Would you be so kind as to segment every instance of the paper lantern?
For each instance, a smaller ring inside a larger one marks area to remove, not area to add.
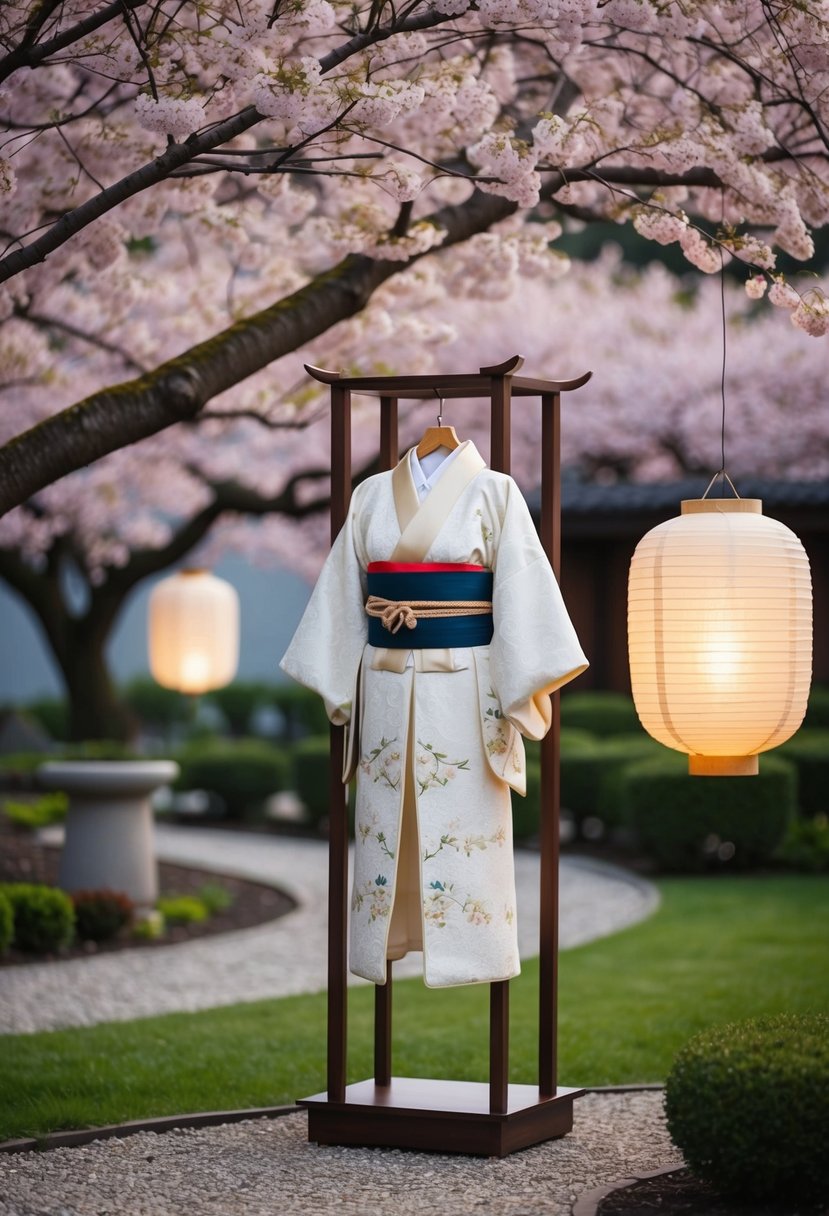
[[[202,569],[186,569],[156,584],[151,593],[149,604],[149,657],[152,676],[163,686],[190,694],[198,694],[227,685],[237,673],[239,649],[239,604],[237,592],[229,583]]]
[[[728,499],[683,500],[681,515],[654,528],[639,542],[631,562],[628,601],[628,632],[633,697],[642,726],[659,742],[689,755],[689,772],[696,775],[750,775],[758,773],[758,753],[779,745],[795,732],[805,713],[811,675],[812,619],[809,561],[798,537],[780,522],[763,516],[760,499]]]

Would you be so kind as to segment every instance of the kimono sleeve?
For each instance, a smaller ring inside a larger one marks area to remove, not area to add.
[[[357,508],[355,491],[347,518],[329,553],[304,613],[286,652],[279,665],[287,674],[322,697],[329,718],[334,725],[342,725],[350,722],[356,696],[357,680],[368,633],[367,619],[364,608],[366,593],[365,575],[355,549],[355,515]]]
[[[561,596],[560,589],[536,531],[530,512],[514,480],[507,478],[507,497],[494,568],[493,605],[494,633],[490,649],[490,669],[503,714],[526,738],[541,739],[550,727],[552,715],[549,695],[583,672],[589,666]]]

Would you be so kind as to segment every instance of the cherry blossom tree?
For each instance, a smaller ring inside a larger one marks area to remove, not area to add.
[[[811,236],[829,214],[829,25],[825,5],[651,3],[647,0],[413,0],[399,8],[379,0],[363,7],[317,0],[216,2],[52,0],[0,7],[0,233],[0,384],[6,406],[0,424],[0,572],[33,606],[67,681],[78,735],[119,728],[102,648],[124,599],[139,581],[180,560],[197,545],[251,544],[251,520],[261,520],[254,542],[262,559],[318,552],[315,512],[326,496],[324,441],[316,436],[320,400],[302,374],[302,361],[378,370],[472,364],[481,342],[480,303],[530,291],[556,334],[569,307],[587,310],[566,347],[550,343],[525,308],[515,336],[501,319],[503,356],[519,350],[550,375],[566,374],[560,355],[597,368],[607,334],[620,333],[632,298],[643,326],[627,347],[643,366],[669,336],[683,336],[681,361],[700,367],[692,320],[708,313],[669,306],[672,289],[655,273],[626,288],[605,276],[572,275],[556,243],[563,226],[599,221],[632,224],[644,240],[679,244],[690,265],[710,274],[730,259],[743,264],[750,311],[764,292],[777,310],[744,327],[763,347],[746,369],[767,372],[781,413],[788,403],[766,351],[796,352],[799,369],[820,359],[805,348],[829,329],[827,298],[815,276],[782,278],[775,267],[779,250],[809,265]],[[630,358],[593,411],[581,408],[571,453],[589,470],[646,477],[700,464],[681,378],[665,379],[661,396],[625,392],[637,377]],[[88,605],[73,615],[60,590],[67,567],[86,584]],[[801,444],[780,418],[792,467],[815,469],[814,444]],[[626,442],[630,422],[604,426],[621,407],[636,410],[648,442]],[[369,467],[372,449],[369,428],[357,433],[358,464]]]

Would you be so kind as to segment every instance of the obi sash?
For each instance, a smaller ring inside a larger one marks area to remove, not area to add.
[[[373,562],[367,568],[368,595],[398,607],[393,633],[377,615],[368,615],[368,643],[375,647],[387,649],[429,649],[460,648],[489,645],[493,634],[493,619],[491,609],[493,573],[482,566],[464,564]],[[419,615],[418,605],[430,605],[423,616]],[[447,615],[441,615],[440,603],[447,603]],[[490,604],[489,612],[476,606]],[[470,611],[464,613],[464,604],[470,605]]]

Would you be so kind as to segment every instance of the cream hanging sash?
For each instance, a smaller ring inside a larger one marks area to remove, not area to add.
[[[392,486],[396,512],[401,535],[389,560],[396,562],[423,562],[432,545],[444,527],[449,514],[462,493],[486,465],[471,440],[466,440],[461,446],[449,467],[423,501],[419,501],[411,471],[411,451],[407,452],[392,472]],[[371,665],[372,669],[392,671],[402,674],[406,669],[408,657],[412,654],[416,671],[456,671],[452,649],[396,649],[384,648],[376,650]]]

